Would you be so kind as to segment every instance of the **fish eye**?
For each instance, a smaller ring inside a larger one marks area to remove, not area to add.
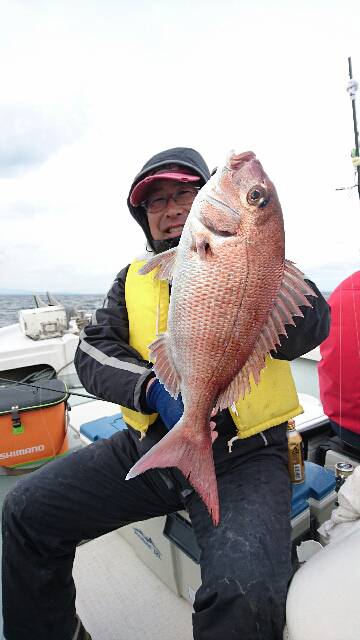
[[[260,185],[256,185],[250,189],[247,195],[247,202],[252,205],[256,205],[261,208],[265,207],[268,204],[269,200],[267,193],[264,187]]]

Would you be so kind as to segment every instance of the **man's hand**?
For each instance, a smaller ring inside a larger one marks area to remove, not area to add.
[[[158,413],[169,431],[180,419],[184,411],[183,403],[180,394],[176,400],[169,394],[157,378],[153,378],[147,383],[146,396],[146,400],[150,411]]]
[[[153,377],[147,384],[146,391],[146,398],[149,410],[158,413],[166,426],[169,430],[179,421],[183,414],[184,410],[184,406],[182,400],[181,395],[175,400],[166,390],[157,378]],[[216,423],[214,420],[210,420],[211,437],[213,443],[219,434],[215,431]],[[212,410],[211,417],[213,418],[218,412],[217,410]]]

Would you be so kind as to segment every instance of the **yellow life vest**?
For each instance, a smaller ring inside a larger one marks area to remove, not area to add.
[[[145,360],[149,360],[149,346],[155,339],[157,335],[166,332],[169,303],[169,287],[168,282],[154,279],[154,272],[144,275],[138,275],[138,271],[147,260],[135,260],[129,267],[125,283],[125,300],[127,309],[129,326],[129,345],[137,350]],[[123,417],[126,423],[138,430],[145,432],[149,426],[156,420],[158,414],[145,414],[120,406]]]
[[[244,398],[240,398],[229,411],[237,429],[237,433],[240,438],[246,438],[290,419],[302,413],[303,409],[300,404],[288,361],[274,359],[267,355],[266,360],[266,366],[260,374],[260,383],[256,384],[251,376],[250,380],[251,392],[247,392]],[[167,282],[154,279],[154,272],[144,275],[138,275],[138,271],[146,260],[136,260],[130,265],[125,282],[125,298],[129,321],[129,344],[137,350],[143,358],[149,360],[149,346],[156,336],[166,331],[169,302],[169,286]],[[143,432],[156,420],[157,414],[148,415],[121,407],[124,419],[129,425]]]

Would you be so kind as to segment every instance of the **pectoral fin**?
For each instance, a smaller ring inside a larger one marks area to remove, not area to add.
[[[150,357],[154,364],[153,368],[157,376],[171,396],[175,397],[176,399],[180,391],[180,378],[175,365],[169,346],[168,333],[163,333],[149,346],[150,352]]]
[[[177,248],[173,248],[169,250],[150,258],[138,271],[139,275],[144,275],[159,267],[157,274],[155,275],[155,279],[162,280],[166,280],[171,283],[177,252]]]

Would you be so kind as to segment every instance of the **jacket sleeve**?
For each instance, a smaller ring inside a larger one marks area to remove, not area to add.
[[[307,296],[313,307],[301,306],[300,309],[305,317],[295,316],[293,319],[296,325],[286,325],[287,336],[280,336],[281,345],[277,347],[277,350],[271,352],[272,357],[279,359],[292,360],[301,356],[318,346],[328,336],[330,327],[330,307],[314,283],[306,278],[306,281],[313,290],[317,297],[313,296]]]
[[[81,334],[75,357],[75,365],[80,381],[88,392],[102,399],[119,404],[135,410],[144,412],[145,400],[143,396],[145,387],[144,382],[154,375],[151,369],[152,364],[143,359],[139,353],[129,345],[129,333],[128,318],[125,300],[125,283],[128,267],[125,267],[117,276],[104,302],[103,307],[97,310],[94,315],[91,324],[85,327]]]

